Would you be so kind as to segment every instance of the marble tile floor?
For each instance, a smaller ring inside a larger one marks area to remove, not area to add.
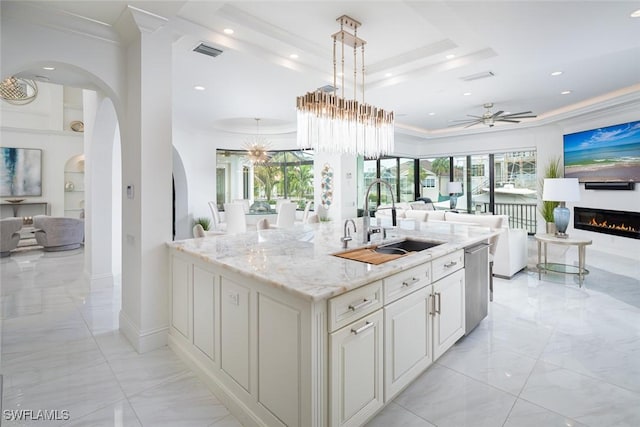
[[[463,338],[370,422],[367,427],[470,426],[640,426],[640,259],[621,258],[587,249],[587,267],[592,271],[581,290],[572,276],[550,274],[539,281],[535,266],[535,244],[530,242],[530,269],[509,280],[495,279],[495,296],[488,316],[469,337]],[[139,355],[118,331],[118,313],[120,309],[120,283],[92,289],[83,278],[83,254],[81,250],[49,255],[36,250],[17,253],[0,261],[1,354],[0,369],[4,377],[3,409],[68,409],[71,417],[69,421],[20,423],[3,420],[2,425],[138,426],[203,426],[228,427],[241,425],[167,347]],[[550,248],[550,256],[572,265],[578,256],[571,250]]]

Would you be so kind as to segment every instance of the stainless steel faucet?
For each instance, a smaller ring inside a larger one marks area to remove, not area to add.
[[[369,243],[371,234],[378,233],[382,231],[380,227],[370,227],[369,198],[369,194],[372,188],[376,184],[382,184],[386,186],[391,194],[392,206],[392,225],[395,226],[397,225],[396,216],[395,199],[392,186],[387,182],[380,179],[376,179],[369,185],[366,191],[365,196],[364,204],[363,223],[363,243]]]
[[[341,240],[343,243],[343,248],[346,249],[348,245],[348,242],[352,240],[352,238],[349,229],[349,224],[350,222],[353,226],[353,232],[356,233],[356,225],[353,219],[346,219],[344,225],[344,234]]]

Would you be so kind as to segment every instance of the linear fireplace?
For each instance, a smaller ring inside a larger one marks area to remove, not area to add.
[[[574,228],[631,238],[640,239],[640,213],[636,212],[609,210],[579,207],[574,207]]]

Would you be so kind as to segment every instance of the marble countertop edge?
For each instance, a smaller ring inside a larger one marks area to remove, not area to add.
[[[405,238],[446,241],[441,245],[378,265],[373,265],[332,255],[343,251],[341,244],[342,224],[321,223],[312,225],[297,226],[291,229],[278,229],[248,232],[236,235],[216,236],[168,242],[167,246],[173,250],[192,256],[204,262],[265,283],[311,301],[322,301],[429,261],[486,240],[500,232],[485,228],[459,224],[420,225],[420,230],[394,229],[387,240],[363,244],[361,234],[357,232],[348,250],[393,242]]]

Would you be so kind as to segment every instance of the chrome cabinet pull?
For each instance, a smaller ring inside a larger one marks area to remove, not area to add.
[[[350,304],[348,307],[348,309],[355,312],[356,311],[372,303],[373,302],[365,298],[361,303],[357,304]]]
[[[436,292],[435,294],[434,301],[436,296],[438,301],[437,305],[437,309],[435,310],[436,314],[441,314],[441,294],[440,292]]]
[[[449,261],[451,262],[444,264],[444,267],[447,268],[453,267],[453,266],[457,265],[457,262],[453,261]]]
[[[355,335],[357,335],[370,328],[374,326],[376,324],[375,323],[367,321],[366,320],[365,325],[364,325],[359,328],[355,329],[351,329],[351,333],[352,333]]]
[[[402,282],[402,287],[408,287],[411,285],[416,283],[420,281],[420,279],[415,277],[413,277],[409,280],[405,281]]]
[[[435,316],[435,295],[431,294],[429,296],[429,303],[428,301],[429,307],[429,315]]]

